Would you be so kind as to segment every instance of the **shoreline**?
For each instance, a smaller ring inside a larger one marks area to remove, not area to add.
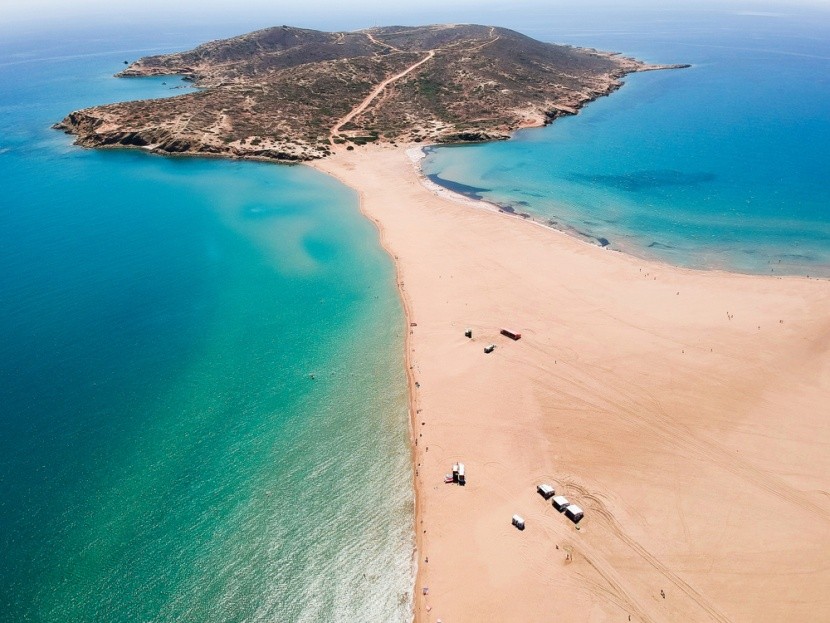
[[[411,601],[414,615],[413,619],[414,623],[422,623],[423,619],[418,614],[417,590],[422,585],[419,581],[420,574],[419,553],[424,550],[423,533],[418,527],[423,523],[422,510],[423,497],[419,490],[418,471],[417,425],[416,419],[419,409],[412,358],[412,326],[415,321],[409,296],[402,279],[401,268],[397,257],[389,246],[382,223],[365,210],[363,191],[350,185],[347,180],[333,172],[319,168],[313,163],[303,163],[333,177],[356,192],[358,196],[358,207],[362,216],[371,222],[377,231],[379,244],[391,261],[395,271],[395,284],[404,314],[404,368],[407,380],[407,388],[409,420],[410,451],[413,481],[413,501],[414,507],[413,526],[415,547],[412,553],[413,565],[413,592]]]
[[[513,602],[519,600],[517,596],[500,606],[485,595],[494,588],[481,581],[480,573],[465,571],[471,585],[464,595],[448,596],[436,592],[435,583],[441,585],[463,569],[483,563],[479,558],[490,559],[481,552],[468,550],[452,553],[452,540],[444,536],[443,531],[453,531],[453,527],[445,525],[447,511],[442,504],[451,502],[446,489],[429,488],[436,475],[436,469],[445,471],[447,466],[440,467],[435,464],[435,453],[429,456],[429,445],[417,443],[423,434],[419,431],[430,431],[431,444],[442,446],[446,444],[447,431],[442,430],[445,434],[433,435],[432,429],[425,429],[418,425],[420,420],[425,419],[424,424],[430,424],[436,410],[441,412],[448,399],[444,395],[433,393],[427,394],[423,386],[427,365],[434,369],[431,376],[435,377],[435,371],[454,365],[431,356],[433,350],[446,348],[430,337],[419,338],[422,332],[443,332],[443,339],[452,339],[446,334],[446,327],[433,326],[432,318],[436,302],[428,303],[423,297],[424,279],[418,279],[419,283],[412,289],[407,286],[413,274],[413,256],[399,257],[403,241],[413,236],[407,229],[390,221],[391,209],[384,207],[385,213],[380,213],[378,199],[412,207],[418,204],[425,204],[432,212],[450,210],[449,205],[457,205],[464,214],[459,216],[467,223],[493,220],[493,215],[515,216],[501,212],[497,206],[489,207],[436,185],[442,191],[436,192],[425,182],[429,182],[414,162],[411,153],[413,146],[392,148],[388,147],[374,146],[362,148],[361,152],[340,152],[327,159],[310,163],[311,166],[335,177],[358,192],[361,213],[372,221],[378,229],[381,244],[395,264],[396,283],[401,299],[406,319],[405,358],[409,397],[410,430],[415,498],[415,514],[414,521],[416,550],[415,583],[413,598],[414,620],[418,623],[437,620],[444,613],[445,620],[477,620],[474,611],[480,616],[499,608],[508,619],[519,609],[528,620],[541,620],[541,610],[535,610],[523,602],[519,604]],[[830,300],[825,285],[818,279],[794,275],[790,276],[748,275],[717,270],[705,270],[677,267],[632,256],[622,252],[607,256],[602,248],[545,224],[522,218],[499,221],[496,226],[502,235],[508,237],[515,234],[522,238],[528,235],[524,230],[529,229],[535,232],[530,237],[552,247],[567,247],[566,251],[581,260],[581,256],[590,255],[590,263],[601,257],[601,265],[608,266],[613,265],[615,271],[626,264],[629,268],[639,265],[641,274],[644,266],[649,280],[667,277],[673,279],[712,282],[723,280],[741,285],[750,284],[750,290],[782,289],[781,283],[798,291],[805,288],[813,298],[817,290],[819,309],[830,310]],[[619,614],[620,603],[624,603],[623,610],[640,618],[631,620],[653,620],[659,613],[643,603],[636,590],[612,588],[612,592],[622,590],[611,602],[590,592],[585,596],[585,586],[579,586],[581,597],[576,600],[575,609],[567,609],[576,617],[572,620],[583,620],[575,615],[583,607],[598,609],[608,615],[613,611]],[[590,487],[585,486],[585,475],[573,474],[566,477],[551,475],[557,472],[546,470],[547,478],[556,481],[558,487],[564,485],[576,491],[582,490],[587,501],[580,500],[587,507],[586,516],[593,512],[604,517],[610,516],[609,525],[616,528],[616,534],[626,529],[615,515],[603,493],[590,493]],[[385,190],[386,184],[371,186],[360,183],[377,173],[367,171],[367,163],[378,165],[390,159],[401,161],[386,168],[404,174],[401,165],[411,168],[409,175],[415,178],[419,189],[414,189],[410,180],[405,181],[406,197],[398,195],[394,188]],[[713,600],[710,604],[696,589],[688,590],[691,585],[671,571],[665,575],[692,596],[682,609],[690,620],[697,620],[701,611],[708,612],[709,620],[731,620]],[[609,579],[615,575],[595,559],[604,557],[605,549],[592,546],[576,550],[572,542],[569,556],[576,557],[577,550],[587,562],[587,568],[580,572],[590,575],[592,569],[613,586],[619,586],[620,578]],[[448,559],[447,565],[456,570],[448,574],[446,569],[442,568],[435,572],[434,562],[432,568],[427,561],[430,554]],[[452,420],[452,426],[466,426],[471,423],[464,416],[441,414],[438,423],[442,420]],[[816,399],[824,400],[829,396],[826,386],[822,384],[817,387]],[[822,517],[830,513],[819,501],[812,509]],[[523,579],[513,590],[526,593],[530,590]],[[499,445],[498,439],[479,439],[478,447],[487,443]],[[472,459],[466,459],[468,466],[480,471],[483,467]],[[526,221],[536,226],[532,228],[510,225],[509,222],[520,223]],[[507,565],[511,572],[521,574],[514,563]],[[411,226],[417,218],[407,218],[406,223]],[[423,588],[430,586],[430,595],[424,595]],[[425,314],[418,307],[429,307],[429,313]],[[559,236],[546,233],[541,235],[541,231],[558,232]],[[445,393],[452,393],[456,389],[444,387]],[[459,218],[458,210],[453,210],[452,218]],[[431,538],[436,527],[439,535],[435,539]],[[442,220],[439,213],[434,222],[440,224]],[[533,491],[521,497],[533,498]],[[425,412],[424,416],[418,417],[422,407]],[[450,401],[451,404],[466,404],[463,400],[458,403]],[[532,520],[535,525],[539,519],[533,516]],[[485,509],[479,509],[485,514],[490,513]],[[774,620],[762,617],[756,620]],[[502,397],[498,395],[497,400],[504,402]],[[419,322],[424,315],[426,322]],[[429,225],[424,225],[425,230],[429,230]],[[468,210],[475,206],[479,210]],[[476,333],[483,329],[476,327]],[[508,537],[514,535],[508,530]],[[467,491],[473,490],[468,484]],[[460,326],[452,331],[460,331]],[[416,202],[406,200],[415,198]],[[409,247],[418,247],[417,243]],[[521,453],[525,448],[518,448]],[[511,608],[505,612],[504,607]],[[425,194],[433,199],[428,200]],[[432,264],[440,265],[440,261]],[[415,146],[421,152],[420,146]],[[731,316],[728,310],[726,316]]]
[[[737,274],[751,276],[771,276],[777,278],[801,278],[830,281],[830,276],[816,276],[806,272],[810,268],[802,267],[804,272],[786,272],[773,275],[751,270],[740,271],[734,267],[690,266],[675,264],[656,255],[649,255],[642,245],[611,246],[620,244],[580,230],[564,222],[547,220],[528,212],[518,212],[509,206],[505,206],[485,198],[470,197],[433,181],[422,170],[420,162],[428,156],[427,150],[446,146],[438,144],[408,146],[406,153],[415,168],[425,188],[440,198],[476,209],[482,209],[529,222],[549,230],[564,234],[583,243],[609,251],[623,254],[647,262],[681,270],[708,272],[719,272],[725,274]],[[541,124],[521,129],[542,128]],[[815,268],[821,270],[823,265],[816,264]]]

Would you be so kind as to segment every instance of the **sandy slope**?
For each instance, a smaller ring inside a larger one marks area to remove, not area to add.
[[[363,211],[379,224],[385,247],[395,257],[412,327],[409,343],[417,465],[419,570],[415,601],[418,621],[622,621],[757,621],[830,620],[830,334],[830,282],[800,278],[757,277],[676,269],[604,250],[518,218],[444,200],[426,190],[402,148],[365,147],[314,164],[360,191]],[[535,493],[535,484],[547,481],[587,511],[579,530]],[[456,459],[466,462],[469,484],[465,488],[442,484],[443,476]],[[518,343],[497,334],[503,324],[523,332]],[[509,525],[512,513],[524,514],[528,528],[521,533]],[[483,345],[497,343],[495,353],[484,355]],[[466,326],[475,331],[472,341],[462,335]]]

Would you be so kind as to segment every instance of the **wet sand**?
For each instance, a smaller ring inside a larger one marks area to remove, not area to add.
[[[407,348],[416,475],[418,566],[415,621],[576,621],[769,621],[830,619],[830,348],[830,282],[798,277],[781,278],[679,269],[614,252],[514,216],[428,189],[402,147],[368,146],[313,163],[360,192],[362,211],[378,225],[383,245],[394,258],[410,328]],[[534,491],[544,481],[586,510],[579,529]],[[455,461],[466,463],[467,487],[442,483]],[[509,524],[514,512],[524,516],[528,526],[522,533]],[[498,333],[503,325],[523,333],[515,342]],[[482,349],[492,342],[497,348],[488,356]]]

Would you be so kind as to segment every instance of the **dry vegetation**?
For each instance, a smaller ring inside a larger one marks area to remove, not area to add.
[[[398,141],[457,142],[506,138],[515,128],[549,122],[560,115],[574,113],[584,104],[619,87],[621,77],[630,72],[661,68],[607,53],[539,42],[510,30],[465,24],[460,26],[392,27],[345,33],[329,33],[280,26],[200,46],[189,52],[141,58],[118,76],[179,75],[190,79],[199,90],[172,98],[112,104],[73,112],[55,127],[77,135],[78,144],[92,147],[109,146],[140,147],[161,153],[200,154],[297,162],[327,156],[335,144]],[[434,56],[383,88],[360,113],[335,132],[331,132],[384,81],[406,71],[432,51]]]

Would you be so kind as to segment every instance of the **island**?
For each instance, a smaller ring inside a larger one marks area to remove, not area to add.
[[[627,73],[680,66],[650,65],[612,53],[540,42],[511,30],[479,25],[436,25],[420,27],[383,27],[354,32],[330,33],[284,26],[265,29],[234,38],[204,44],[188,52],[142,58],[117,74],[122,77],[179,75],[199,89],[176,97],[99,106],[71,113],[55,127],[77,135],[77,144],[89,147],[141,147],[157,153],[207,155],[287,162],[305,161],[329,156],[333,144],[361,145],[372,142],[408,142],[447,143],[506,139],[517,128],[546,124],[563,115],[575,113],[587,103],[620,87]]]
[[[198,47],[192,52],[144,58],[125,69],[121,76],[181,75],[198,89],[178,97],[95,107],[69,114],[59,125],[85,146],[141,148],[155,153],[306,162],[358,190],[361,212],[374,223],[396,269],[395,280],[406,312],[404,368],[408,374],[415,497],[416,577],[409,599],[417,623],[497,621],[761,621],[818,620],[830,610],[826,588],[830,583],[830,422],[830,284],[828,280],[688,270],[604,248],[430,183],[417,166],[424,144],[504,139],[516,128],[543,125],[617,89],[628,72],[662,68],[605,52],[540,43],[507,29],[481,26],[381,27],[352,33],[327,33],[280,27]]]

